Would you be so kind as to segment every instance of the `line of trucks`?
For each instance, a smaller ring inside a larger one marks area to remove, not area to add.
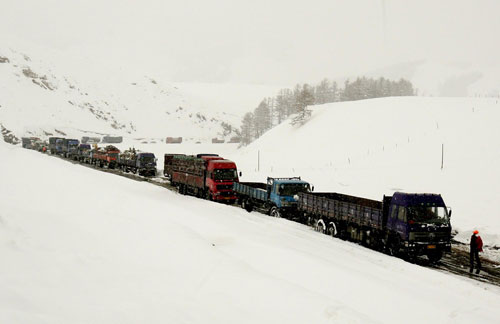
[[[106,167],[110,169],[120,169],[126,172],[136,173],[143,176],[155,176],[157,172],[157,159],[153,153],[139,151],[131,148],[122,152],[113,145],[108,145],[104,147],[91,146],[90,144],[81,143],[76,139],[70,139],[54,137],[49,138],[48,150],[50,154],[56,154],[77,161],[102,167]]]
[[[236,203],[249,212],[255,210],[277,217],[285,218],[313,226],[316,230],[329,235],[356,242],[371,248],[397,256],[403,256],[409,258],[426,255],[430,261],[436,262],[442,257],[443,253],[451,251],[451,214],[440,194],[431,194],[395,192],[392,196],[384,196],[380,201],[331,192],[314,192],[314,187],[299,177],[276,178],[268,177],[266,182],[240,182],[236,164],[216,154],[199,154],[195,155],[175,154],[165,154],[163,174],[180,193],[229,204]],[[119,168],[126,172],[135,172],[146,175],[156,175],[156,159],[153,153],[141,152],[131,149],[121,153],[116,147],[109,145],[103,148],[92,148],[87,144],[79,144],[77,140],[49,138],[50,153],[59,154],[88,163],[92,163],[102,167]]]
[[[282,217],[311,225],[320,232],[344,239],[356,242],[374,249],[386,252],[392,255],[414,258],[425,254],[432,263],[438,261],[445,252],[451,252],[451,226],[450,221],[451,211],[447,208],[440,194],[423,194],[396,192],[391,196],[386,196],[380,201],[330,192],[313,192],[314,187],[299,177],[279,178],[268,177],[266,183],[254,182],[239,182],[235,163],[213,154],[199,154],[193,157],[181,154],[165,154],[164,165],[164,174],[182,194],[188,194],[217,201],[231,203],[236,202],[249,212],[256,210],[277,217]]]

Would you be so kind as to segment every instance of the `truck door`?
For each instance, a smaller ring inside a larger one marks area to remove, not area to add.
[[[398,212],[398,206],[396,205],[391,204],[389,210],[389,212],[387,222],[387,229],[395,231],[396,229],[396,224]]]
[[[396,224],[395,230],[402,238],[406,239],[407,229],[407,217],[406,208],[402,206],[398,206],[398,210]]]

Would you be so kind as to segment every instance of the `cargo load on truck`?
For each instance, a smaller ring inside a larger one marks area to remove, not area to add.
[[[91,163],[100,167],[106,167],[110,169],[114,169],[117,164],[117,160],[120,150],[113,145],[109,145],[105,147],[96,148],[91,151]]]
[[[157,159],[153,153],[146,152],[142,152],[134,148],[130,148],[119,154],[117,162],[119,168],[126,172],[130,172],[137,173],[143,176],[155,176],[157,171],[156,167],[156,163]]]
[[[171,181],[171,179],[173,171],[172,161],[175,155],[176,156],[185,156],[185,154],[177,154],[167,153],[165,154],[164,155],[164,167],[163,171],[164,175],[167,179]]]

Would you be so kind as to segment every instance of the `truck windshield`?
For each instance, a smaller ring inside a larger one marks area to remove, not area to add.
[[[151,163],[155,162],[155,157],[152,155],[142,155],[140,159],[142,162],[147,163]]]
[[[279,187],[279,191],[278,193],[283,196],[293,196],[300,192],[309,192],[310,190],[309,184],[305,183],[295,183],[291,184],[281,184]]]
[[[215,169],[213,173],[214,173],[214,179],[217,180],[228,180],[232,181],[236,179],[237,179],[237,173],[236,169]]]
[[[407,208],[408,216],[408,221],[412,222],[421,223],[441,224],[448,223],[448,215],[447,211],[445,207],[429,206],[411,206]]]

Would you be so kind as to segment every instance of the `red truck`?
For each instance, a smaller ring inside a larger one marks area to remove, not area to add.
[[[102,167],[106,166],[110,169],[114,169],[117,164],[117,160],[120,150],[113,145],[109,145],[104,148],[100,148],[92,150],[90,159],[91,163],[97,165],[102,168]]]
[[[188,194],[206,199],[233,204],[237,198],[233,190],[233,183],[238,181],[237,167],[235,163],[213,154],[208,155],[200,154],[196,156],[178,155],[173,155],[170,161],[171,173],[171,185],[178,187],[180,194]]]

